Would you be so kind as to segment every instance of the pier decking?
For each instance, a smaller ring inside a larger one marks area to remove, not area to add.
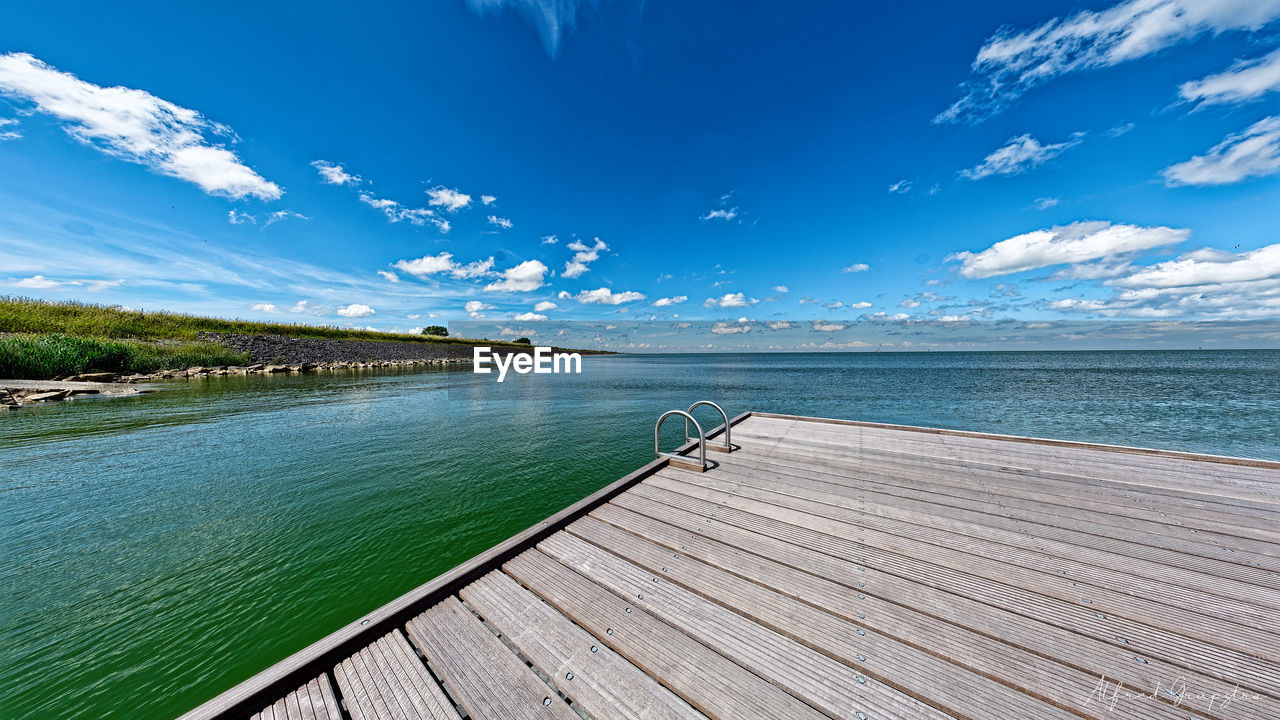
[[[184,720],[223,718],[353,720],[491,718],[962,718],[975,720],[1280,718],[1280,463],[926,429],[749,413],[732,421],[733,453],[714,453],[712,467],[702,474],[657,461],[410,593],[184,716]]]

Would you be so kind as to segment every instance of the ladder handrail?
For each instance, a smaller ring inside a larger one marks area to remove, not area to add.
[[[699,464],[705,470],[707,466],[706,455],[706,443],[705,436],[700,425],[694,417],[687,412],[679,410],[669,410],[660,417],[655,425],[654,434],[654,447],[655,459],[666,457],[684,460],[688,459],[673,453],[664,453],[660,451],[660,430],[662,423],[670,416],[682,416],[686,421],[686,440],[688,440],[687,424],[691,421],[698,434],[699,446]]]
[[[690,406],[686,412],[691,417],[692,411],[701,406],[710,406],[714,408],[721,414],[724,421],[724,445],[727,451],[731,451],[732,447],[730,435],[731,430],[728,414],[717,403],[707,400],[696,402]],[[693,439],[689,437],[688,428],[688,420],[686,420],[685,427],[685,436],[686,442]]]

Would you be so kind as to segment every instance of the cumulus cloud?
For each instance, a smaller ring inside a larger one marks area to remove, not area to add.
[[[493,205],[496,201],[496,196],[490,195],[481,195],[480,198],[483,205],[488,206]]]
[[[436,186],[426,191],[429,206],[441,207],[448,211],[453,212],[465,208],[471,203],[472,199],[470,195],[462,193],[458,190],[441,186]]]
[[[961,262],[960,275],[969,278],[986,278],[1056,265],[1077,263],[1127,254],[1181,243],[1189,237],[1191,231],[1160,226],[1152,227],[1118,224],[1102,221],[1087,221],[1030,232],[1001,241],[980,252],[960,252],[946,258]]]
[[[979,50],[971,68],[971,78],[961,86],[964,96],[934,118],[934,123],[979,122],[1005,109],[1026,91],[1062,75],[1083,70],[1104,68],[1145,57],[1203,35],[1256,30],[1280,17],[1280,0],[1127,0],[1108,8],[1095,11],[1078,11],[1064,18],[1054,18],[1033,28],[1022,30],[1003,28],[990,37]]]
[[[572,279],[582,276],[589,268],[589,264],[598,259],[601,252],[607,250],[609,246],[598,238],[594,238],[594,244],[589,246],[579,240],[575,240],[567,245],[568,249],[575,251],[574,255],[566,264],[561,276]]]
[[[823,305],[824,308],[830,310],[835,310],[844,308],[845,306],[844,301],[834,300]]]
[[[371,316],[376,314],[374,309],[364,304],[354,303],[346,306],[341,307],[337,310],[337,314],[344,317],[353,318],[359,318]]]
[[[854,263],[841,269],[841,273],[857,273],[869,270],[870,266],[865,263]]]
[[[571,298],[582,304],[601,304],[618,305],[629,302],[642,300],[646,297],[643,293],[632,291],[626,291],[615,294],[610,288],[602,287],[595,290],[585,290],[580,292],[575,296],[563,291],[558,295],[562,300]]]
[[[688,300],[688,296],[682,295],[665,297],[655,300],[653,304],[657,307],[664,307],[683,303]]]
[[[483,313],[484,310],[494,309],[494,306],[485,303],[477,300],[465,302],[464,309],[472,319],[482,319],[486,316]]]
[[[1280,48],[1257,59],[1237,61],[1225,71],[1199,80],[1183,83],[1179,88],[1179,95],[1183,101],[1195,103],[1200,107],[1212,105],[1242,103],[1255,100],[1271,92],[1280,90]]]
[[[709,298],[703,303],[704,307],[711,308],[715,307],[724,308],[747,307],[759,301],[753,298],[749,298],[742,292],[736,293],[728,293],[716,298]]]
[[[194,183],[206,193],[238,199],[251,197],[273,201],[282,195],[282,190],[247,166],[224,143],[234,141],[234,133],[226,126],[211,121],[195,110],[185,108],[141,90],[123,87],[101,87],[60,71],[26,53],[0,54],[0,93],[34,104],[34,109],[58,118],[70,136],[107,154],[145,166],[155,172]]]
[[[267,313],[278,313],[279,311],[276,305],[269,303],[258,303],[251,306],[252,311]]]
[[[338,185],[354,185],[361,184],[362,180],[360,176],[348,173],[341,164],[337,164],[322,160],[317,160],[310,163],[318,172],[323,182],[327,184]]]
[[[417,259],[396,261],[394,267],[417,277],[423,278],[436,274],[447,274],[458,279],[468,279],[484,276],[491,273],[494,263],[493,257],[464,264],[457,263],[450,252],[442,252],[437,255],[428,255]]]
[[[300,300],[290,308],[290,312],[299,313],[309,312],[313,309],[309,300]]]
[[[795,327],[790,321],[767,321],[765,324],[768,329],[773,330],[780,330],[789,329]]]
[[[864,309],[872,307],[873,303],[866,301],[861,301],[852,303],[848,306],[852,309]]]
[[[813,321],[811,325],[813,331],[820,332],[835,332],[844,330],[847,326],[842,323],[835,323],[819,320],[817,321]]]
[[[533,312],[526,312],[524,313],[516,314],[512,316],[513,320],[522,322],[545,321],[549,318],[546,315]]]
[[[378,270],[377,274],[390,282],[397,283],[399,282],[399,277],[396,273],[388,271]]]
[[[541,262],[537,260],[529,260],[521,263],[500,273],[502,279],[485,286],[485,291],[508,292],[526,292],[538,289],[544,285],[544,278],[548,268]]]
[[[494,215],[487,216],[488,223],[502,229],[510,229],[513,227],[513,223],[510,219]]]
[[[541,238],[541,244],[548,245],[555,245],[558,241],[558,236],[554,235],[546,235]]]
[[[534,311],[539,313],[556,309],[559,307],[556,303],[550,301],[540,301],[534,307]]]
[[[1168,167],[1163,172],[1166,184],[1172,186],[1205,186],[1231,184],[1252,177],[1262,177],[1280,172],[1280,116],[1271,116],[1257,122],[1241,133],[1231,135],[1210,149],[1205,155],[1195,156],[1188,160]]]
[[[904,179],[890,185],[888,189],[889,192],[895,194],[906,194],[912,189],[913,185],[912,180]]]
[[[230,224],[237,225],[249,223],[256,224],[256,219],[253,215],[234,209],[228,210],[228,221]]]
[[[781,294],[786,294],[790,291],[788,287],[784,285],[777,285],[772,288],[774,292]]]
[[[751,325],[741,320],[737,323],[717,322],[712,325],[711,332],[718,335],[743,334],[751,332]]]
[[[61,286],[63,283],[48,278],[42,275],[36,275],[29,277],[20,279],[9,284],[15,287],[34,289],[51,289]]]
[[[1028,134],[1012,138],[1004,145],[988,155],[979,163],[972,168],[962,170],[958,173],[968,180],[977,180],[993,175],[1014,175],[1023,173],[1040,165],[1081,142],[1082,134],[1077,133],[1068,140],[1060,143],[1044,145]]]

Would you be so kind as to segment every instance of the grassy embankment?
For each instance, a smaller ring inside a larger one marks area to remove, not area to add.
[[[75,302],[56,303],[23,298],[0,297],[0,377],[35,379],[46,379],[91,371],[143,373],[170,368],[247,364],[248,356],[215,343],[201,342],[196,337],[201,332],[263,334],[326,339],[473,344],[475,340],[377,332],[298,324],[248,322],[162,312],[147,312]],[[500,341],[484,341],[491,345],[509,345]]]

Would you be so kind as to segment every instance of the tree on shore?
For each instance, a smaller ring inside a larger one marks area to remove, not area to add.
[[[522,337],[515,340],[514,343],[531,345],[531,340],[526,337]]]
[[[448,331],[445,326],[435,325],[425,327],[422,331],[422,334],[426,335],[444,337],[448,337]]]

